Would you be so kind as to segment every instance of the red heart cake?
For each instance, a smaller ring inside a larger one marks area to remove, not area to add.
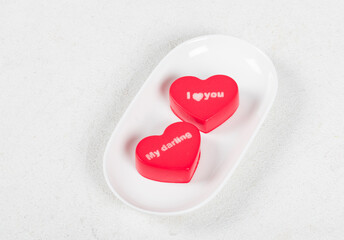
[[[149,136],[141,140],[136,147],[136,169],[142,176],[150,179],[163,182],[186,183],[190,181],[197,167],[200,156],[200,141],[201,139],[199,130],[196,127],[189,123],[183,122],[176,122],[167,127],[162,135]]]
[[[207,133],[219,126],[234,114],[239,105],[239,96],[237,83],[231,78],[225,75],[215,75],[205,80],[198,79],[197,77],[189,76],[181,77],[173,82],[170,88],[170,105],[173,112],[182,120],[193,124],[201,131]]]

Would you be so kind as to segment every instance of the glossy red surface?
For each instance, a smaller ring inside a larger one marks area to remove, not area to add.
[[[150,179],[163,182],[186,183],[190,181],[197,167],[200,156],[200,143],[201,139],[199,130],[192,124],[184,122],[178,122],[172,124],[166,128],[163,134],[159,136],[150,136],[143,139],[139,142],[136,148],[136,170],[143,176]]]
[[[182,120],[193,124],[201,131],[207,133],[211,131],[219,126],[234,114],[239,105],[239,95],[237,83],[230,77],[223,75],[215,75],[205,80],[200,80],[199,78],[191,76],[181,77],[173,82],[170,88],[170,106],[173,112]]]

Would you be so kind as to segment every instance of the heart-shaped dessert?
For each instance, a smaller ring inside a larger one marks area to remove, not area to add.
[[[189,123],[183,122],[176,122],[167,127],[162,135],[149,136],[141,140],[136,147],[136,170],[144,177],[154,180],[163,182],[186,183],[190,181],[197,167],[200,156],[200,141],[201,139],[199,130],[196,127]]]
[[[239,105],[239,96],[237,83],[231,78],[225,75],[215,75],[205,80],[202,80],[196,77],[190,76],[181,77],[173,82],[170,88],[170,106],[173,112],[182,120],[193,124],[201,131],[207,133],[219,126],[234,114]]]

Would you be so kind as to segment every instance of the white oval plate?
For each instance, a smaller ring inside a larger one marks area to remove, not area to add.
[[[211,199],[221,188],[232,174],[266,116],[273,103],[277,90],[277,76],[274,66],[268,57],[261,51],[247,42],[232,37],[219,35],[210,35],[192,39],[181,44],[171,51],[158,65],[151,74],[133,100],[117,125],[107,145],[103,161],[104,173],[107,184],[115,195],[125,203],[138,210],[155,214],[166,215],[180,214],[196,209]],[[135,148],[138,142],[143,138],[150,135],[160,135],[169,124],[180,121],[170,110],[168,89],[171,83],[178,77],[189,75],[204,79],[217,74],[225,74],[235,79],[239,87],[240,106],[232,117],[218,128],[207,134],[201,134],[201,159],[192,180],[188,184],[163,183],[149,180],[141,176],[135,169]]]

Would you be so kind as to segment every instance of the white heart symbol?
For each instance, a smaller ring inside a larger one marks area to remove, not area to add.
[[[198,101],[202,100],[203,96],[203,93],[193,93],[193,99],[197,101]]]

